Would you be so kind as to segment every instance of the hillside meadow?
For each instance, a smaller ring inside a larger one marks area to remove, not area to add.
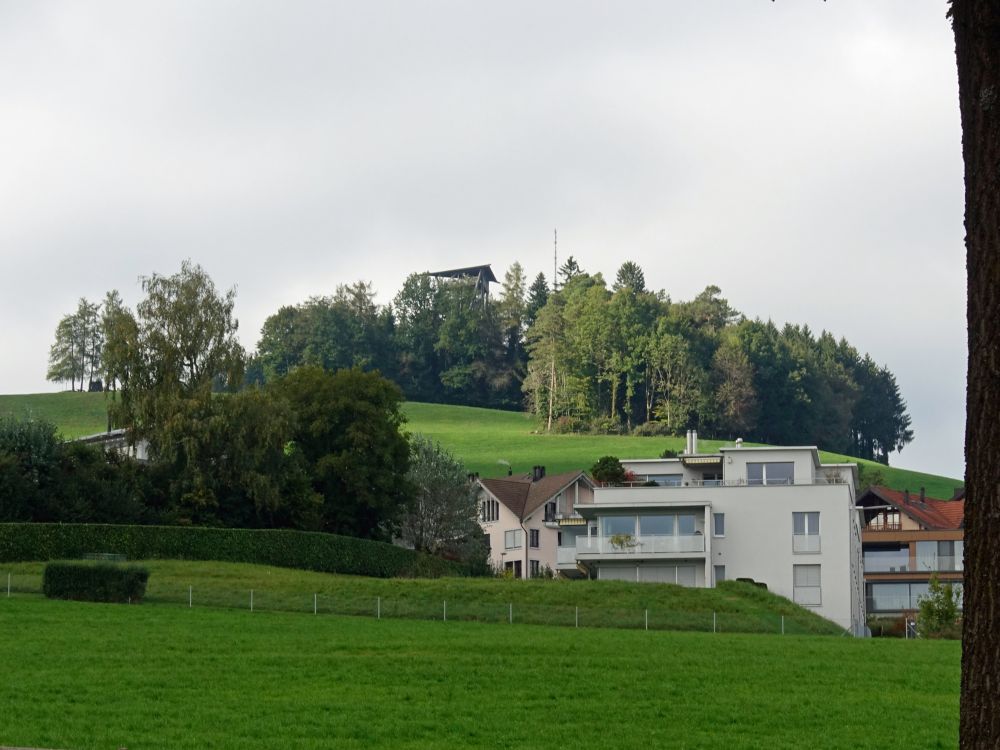
[[[469,407],[410,402],[404,405],[408,431],[423,434],[439,442],[465,463],[467,470],[485,477],[505,475],[509,464],[516,473],[528,472],[534,464],[544,464],[549,474],[588,468],[601,456],[614,455],[620,458],[656,458],[666,449],[683,450],[684,438],[593,435],[546,435],[531,416],[523,413]],[[65,393],[0,396],[0,415],[43,418],[56,423],[65,437],[70,438],[104,431],[107,423],[105,394]],[[869,465],[882,473],[886,485],[896,489],[916,491],[925,486],[928,496],[948,499],[962,480],[881,465],[821,450],[821,459],[826,462],[856,462]],[[709,451],[729,443],[702,439],[699,443],[700,450]]]
[[[728,581],[713,589],[607,581],[444,577],[435,579],[381,578],[323,573],[272,566],[222,562],[154,559],[138,562],[152,573],[145,601],[152,603],[249,609],[252,590],[255,610],[329,614],[347,614],[393,618],[471,620],[484,622],[640,629],[805,634],[843,636],[843,628],[784,598],[743,582]],[[14,593],[41,593],[44,562],[0,563],[0,588],[9,580]]]
[[[957,741],[960,648],[952,642],[660,632],[380,619],[145,605],[133,606],[53,601],[34,596],[0,597],[0,630],[4,635],[0,744],[85,750],[125,747],[186,749],[323,748],[513,748],[574,746],[616,748],[741,748],[956,747]]]

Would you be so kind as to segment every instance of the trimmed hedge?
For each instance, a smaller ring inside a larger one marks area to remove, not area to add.
[[[144,595],[149,575],[149,570],[136,566],[121,566],[108,563],[53,562],[46,565],[43,576],[43,594],[49,598],[102,602],[139,603]]]
[[[156,558],[221,561],[261,564],[308,570],[386,578],[397,577],[438,577],[446,575],[461,575],[466,571],[463,566],[386,543],[322,533],[277,529],[243,529],[92,524],[60,524],[2,523],[0,527],[0,562],[60,560],[79,558],[89,553],[119,553],[132,560]]]

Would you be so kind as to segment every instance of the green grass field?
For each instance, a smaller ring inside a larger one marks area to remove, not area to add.
[[[386,579],[328,574],[249,564],[164,560],[141,561],[152,572],[146,597],[150,603],[187,606],[189,599],[198,606],[248,609],[252,589],[255,610],[287,611],[328,614],[380,615],[389,618],[472,620],[487,622],[503,622],[592,627],[738,632],[843,635],[843,628],[785,599],[748,584],[730,581],[712,589],[606,581],[514,580],[487,578]],[[40,593],[44,562],[28,563],[0,563],[0,587],[4,587],[10,572],[12,590],[18,593]]]
[[[50,601],[36,596],[0,597],[0,631],[3,635],[0,744],[77,750],[246,748],[527,748],[550,747],[655,748],[810,748],[957,747],[960,646],[954,642],[654,632],[450,622],[433,622],[206,609],[148,604],[133,606]]]
[[[534,464],[544,464],[549,474],[588,468],[601,456],[614,455],[620,458],[655,458],[666,448],[683,449],[684,438],[651,438],[628,436],[575,435],[551,435],[538,432],[538,424],[527,414],[476,408],[411,402],[405,405],[409,431],[424,434],[438,441],[464,462],[468,470],[486,477],[506,474],[507,468],[500,461],[508,461],[516,472],[528,472]],[[0,396],[0,414],[31,415],[55,422],[67,438],[104,431],[107,422],[105,394],[67,393]],[[879,469],[890,487],[915,491],[924,486],[929,496],[948,499],[962,480],[858,461]],[[857,460],[842,455],[820,452],[824,462],[840,462]],[[708,451],[726,443],[701,439],[699,448]]]

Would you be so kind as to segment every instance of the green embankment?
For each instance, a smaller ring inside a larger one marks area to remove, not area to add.
[[[374,615],[380,607],[383,617],[429,619],[471,620],[573,626],[675,630],[770,633],[843,635],[843,628],[783,598],[746,583],[727,582],[714,589],[656,586],[612,581],[512,580],[491,578],[387,579],[320,573],[269,566],[232,563],[167,560],[143,560],[141,565],[151,571],[146,597],[148,602],[187,605],[189,595],[200,606],[248,608],[251,589],[257,610],[312,612],[314,607],[322,613]],[[0,587],[10,572],[13,591],[24,593],[40,592],[43,562],[0,564]]]
[[[99,750],[118,747],[182,750],[294,748],[524,748],[572,746],[611,748],[741,748],[957,747],[960,650],[958,642],[620,631],[322,616],[177,607],[85,604],[14,595],[0,598],[0,630],[4,636],[0,745]]]
[[[477,408],[412,402],[405,405],[409,430],[424,434],[440,442],[465,463],[468,470],[486,476],[502,476],[508,470],[501,461],[509,462],[516,473],[527,472],[534,464],[544,464],[549,474],[590,467],[599,456],[613,455],[623,458],[655,458],[666,448],[683,450],[684,438],[652,438],[627,436],[575,435],[551,435],[540,433],[534,420],[527,414]],[[0,397],[0,414],[31,415],[55,422],[67,438],[104,431],[107,422],[105,394],[65,393]],[[925,488],[928,496],[946,499],[952,496],[954,488],[963,485],[961,480],[857,460],[880,471],[887,485],[900,490]],[[845,456],[821,451],[822,460],[829,462],[856,461]],[[699,443],[701,450],[711,450],[727,443],[702,439]]]

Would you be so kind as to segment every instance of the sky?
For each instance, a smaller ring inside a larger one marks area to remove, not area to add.
[[[893,371],[907,402],[916,439],[891,460],[892,465],[962,477],[967,353],[961,134],[953,40],[944,0],[617,2],[408,2],[0,2],[0,394],[60,390],[44,378],[56,324],[83,296],[96,301],[115,288],[131,306],[141,298],[140,276],[175,273],[186,258],[202,265],[221,289],[236,288],[241,340],[252,351],[264,320],[278,309],[358,280],[370,281],[388,303],[409,273],[490,262],[499,277],[513,261],[551,277],[554,228],[561,262],[572,254],[584,269],[612,279],[623,260],[638,262],[649,286],[686,301],[712,283],[745,316],[830,330]]]

